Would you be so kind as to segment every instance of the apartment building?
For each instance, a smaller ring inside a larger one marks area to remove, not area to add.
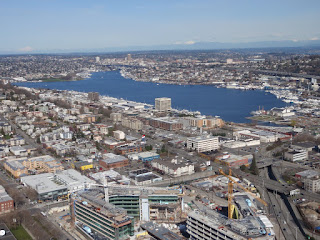
[[[45,172],[52,173],[56,172],[57,171],[63,170],[64,168],[61,163],[57,161],[52,157],[48,155],[43,155],[45,156],[40,156],[36,157],[28,158],[27,157],[10,160],[5,161],[4,164],[4,168],[9,172],[16,178],[18,178],[22,176],[29,175],[29,173],[33,173],[36,174]]]
[[[7,213],[14,210],[14,202],[12,198],[8,195],[3,186],[0,185],[0,214]]]

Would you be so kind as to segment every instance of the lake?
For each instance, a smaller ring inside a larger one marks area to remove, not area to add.
[[[77,81],[53,82],[24,82],[16,83],[16,85],[37,88],[43,88],[63,90],[71,90],[83,92],[98,92],[103,95],[151,104],[154,104],[154,99],[158,97],[170,97],[172,100],[172,107],[180,110],[185,109],[193,111],[200,111],[202,114],[216,116],[220,116],[223,120],[235,122],[239,123],[251,121],[245,118],[249,116],[251,111],[259,109],[259,106],[267,110],[273,107],[283,107],[287,104],[278,99],[273,95],[261,90],[249,90],[245,91],[241,90],[221,88],[217,88],[209,85],[182,85],[160,84],[153,82],[140,82],[122,77],[119,71],[111,71],[107,72],[96,72],[88,79]]]

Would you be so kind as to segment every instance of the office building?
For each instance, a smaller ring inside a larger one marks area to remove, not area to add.
[[[95,58],[96,63],[100,63],[100,58],[101,57],[97,56]]]
[[[83,230],[88,234],[95,239],[122,240],[128,239],[134,235],[134,218],[127,215],[126,210],[118,207],[105,201],[104,194],[101,190],[97,189],[93,189],[77,193],[72,199],[73,201],[72,208],[74,209],[75,221],[77,227]]]
[[[132,59],[132,55],[131,54],[127,54],[127,61],[131,61]]]
[[[301,149],[290,149],[290,150],[284,153],[284,158],[289,161],[293,162],[307,160],[308,158],[308,151]]]
[[[159,111],[166,111],[171,110],[171,98],[167,98],[163,97],[164,98],[155,98],[155,109]]]
[[[194,150],[198,152],[206,152],[216,150],[219,148],[219,141],[218,137],[208,136],[201,136],[197,137],[187,138],[187,148],[191,150]]]
[[[143,188],[140,186],[133,186],[113,185],[109,187],[109,202],[119,207],[123,208],[127,210],[127,214],[139,220],[144,222],[151,221],[168,221],[177,222],[181,221],[180,217],[182,212],[183,206],[183,199],[179,194],[181,193],[179,189],[160,188],[150,187],[144,186]]]
[[[320,178],[316,177],[312,177],[314,178],[308,178],[304,180],[304,187],[306,191],[314,192],[315,193],[320,192]]]

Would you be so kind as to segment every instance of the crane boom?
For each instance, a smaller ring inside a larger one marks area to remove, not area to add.
[[[222,175],[223,175],[227,177],[230,181],[238,186],[243,190],[246,192],[247,192],[256,199],[260,202],[265,206],[269,205],[263,200],[259,197],[257,196],[247,189],[233,179],[232,180],[231,173],[231,169],[229,169],[229,175],[225,174],[221,168],[219,171]]]

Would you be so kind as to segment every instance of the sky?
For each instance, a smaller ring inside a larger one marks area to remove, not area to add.
[[[80,49],[92,49],[135,46],[150,46],[180,44],[190,45],[199,42],[245,42],[290,40],[295,41],[320,39],[320,0],[183,0],[0,0],[0,52],[27,52]]]

